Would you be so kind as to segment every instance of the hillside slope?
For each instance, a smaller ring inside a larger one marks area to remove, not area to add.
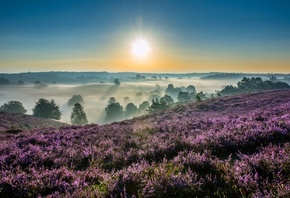
[[[163,122],[178,122],[185,119],[197,119],[208,116],[213,117],[220,117],[221,115],[225,115],[232,116],[239,115],[243,113],[247,113],[255,110],[259,110],[267,108],[273,108],[280,105],[283,105],[290,102],[290,90],[285,89],[283,90],[266,91],[260,92],[248,93],[222,97],[199,102],[197,103],[191,103],[179,105],[164,111],[158,112],[148,115],[133,119],[138,123],[136,124],[146,125],[154,123],[159,124]]]
[[[48,119],[42,118],[38,118],[30,115],[14,113],[0,112],[0,131],[9,131],[14,132],[12,131],[18,132],[22,130],[33,129],[42,128],[47,127],[58,128],[62,126],[68,126],[67,124]]]
[[[100,126],[96,125],[63,127],[59,129],[38,129],[16,134],[0,133],[0,197],[29,197],[44,196],[61,197],[65,196],[78,197],[224,197],[290,197],[290,191],[290,94],[290,90],[283,90],[239,95],[219,98],[204,102],[181,105],[165,111],[117,123]]]

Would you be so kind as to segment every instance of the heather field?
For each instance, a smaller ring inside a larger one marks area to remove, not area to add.
[[[136,118],[106,125],[68,126],[57,129],[49,128],[24,130],[13,133],[6,131],[0,132],[0,197],[145,197],[290,197],[290,90],[278,90],[237,95],[212,99],[205,101],[174,106],[167,110]]]
[[[23,131],[23,130],[41,128],[47,128],[51,127],[54,128],[58,128],[64,126],[68,126],[68,124],[48,119],[36,117],[29,115],[18,113],[14,113],[0,112],[0,121],[1,119],[0,126],[0,133],[4,131],[4,132],[13,133],[17,133]]]

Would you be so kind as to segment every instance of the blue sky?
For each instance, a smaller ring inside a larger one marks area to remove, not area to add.
[[[125,71],[180,72],[224,71],[233,72],[283,72],[290,73],[290,0],[238,0],[234,1],[226,0],[183,0],[179,1],[169,0],[69,0],[0,0],[0,72],[45,71],[57,70],[88,71]],[[152,49],[151,56],[144,62],[136,61],[129,52],[131,43],[139,36],[146,38],[150,44]]]

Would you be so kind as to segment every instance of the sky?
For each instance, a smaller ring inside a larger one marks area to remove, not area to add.
[[[214,72],[281,73],[290,73],[290,0],[153,0],[0,0],[0,73],[9,73],[35,71],[99,71],[120,72],[124,71],[147,72],[170,72],[174,73],[205,72]],[[136,40],[141,38],[146,41],[150,49],[145,58],[138,58],[132,52],[132,46]]]

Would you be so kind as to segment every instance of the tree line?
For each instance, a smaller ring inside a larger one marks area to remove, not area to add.
[[[105,121],[108,122],[119,121],[119,120],[132,118],[136,116],[142,115],[147,113],[165,109],[169,107],[175,102],[182,103],[190,102],[194,101],[198,102],[207,98],[206,94],[202,92],[197,93],[195,88],[192,84],[186,87],[176,87],[172,84],[169,84],[165,90],[165,96],[159,97],[161,89],[159,85],[156,85],[156,90],[150,92],[151,95],[148,101],[144,101],[138,106],[131,102],[128,96],[124,98],[125,106],[124,108],[114,97],[110,97],[105,109],[106,116]],[[249,78],[245,77],[234,86],[230,85],[224,87],[221,91],[217,92],[217,96],[264,90],[290,88],[290,86],[286,83],[277,81],[273,75],[269,80],[263,80],[259,77],[255,77]],[[59,107],[54,100],[48,100],[41,97],[36,103],[34,108],[32,110],[34,116],[59,120],[61,119],[61,112]],[[68,106],[72,107],[71,117],[71,123],[77,125],[87,124],[88,122],[86,114],[83,108],[84,101],[81,95],[75,95],[67,102]],[[10,101],[0,106],[0,112],[25,113],[27,112],[20,101]],[[142,93],[136,93],[136,99],[141,100],[142,96]],[[116,79],[115,84],[120,86],[120,81]],[[214,97],[213,93],[211,97]]]

